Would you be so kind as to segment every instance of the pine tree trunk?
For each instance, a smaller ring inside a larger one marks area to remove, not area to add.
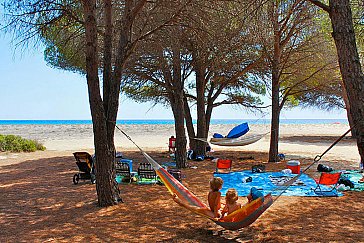
[[[85,22],[86,48],[86,73],[89,95],[89,100],[93,125],[94,140],[96,159],[96,187],[98,198],[98,202],[99,206],[108,206],[116,204],[114,194],[112,168],[114,161],[114,157],[109,152],[108,139],[108,135],[105,112],[102,99],[100,93],[100,88],[98,74],[97,35],[96,12],[96,0],[91,0],[89,1],[84,1],[83,3]]]
[[[273,2],[271,6],[272,8],[272,19],[274,34],[274,50],[272,62],[271,61],[272,67],[272,103],[271,126],[271,137],[270,142],[269,157],[268,162],[275,162],[279,161],[278,158],[279,129],[280,107],[280,100],[279,102],[280,94],[280,74],[279,76],[280,71],[281,49],[280,43],[281,37],[280,33],[279,28],[278,16],[276,7]]]
[[[173,87],[169,93],[169,97],[172,107],[174,118],[175,123],[176,143],[175,157],[176,159],[177,168],[185,168],[186,166],[187,155],[186,146],[187,143],[186,138],[184,122],[185,121],[184,102],[184,83],[182,79],[181,72],[181,54],[180,52],[181,48],[180,43],[176,43],[173,47],[173,70],[172,74],[173,78],[170,82]]]
[[[213,106],[212,102],[208,102],[207,104],[206,111],[206,128],[205,132],[207,136],[209,131],[210,126],[213,108]]]
[[[195,56],[196,60],[195,61],[196,83],[197,106],[197,136],[198,138],[207,139],[206,125],[205,102],[205,78],[203,65],[200,64],[199,56]],[[196,144],[196,155],[201,155],[205,156],[206,150],[206,143],[201,141],[197,141]]]
[[[350,6],[350,0],[330,0],[330,15],[333,31],[333,37],[336,45],[341,73],[348,98],[350,107],[350,112],[353,119],[353,122],[357,129],[357,144],[362,164],[364,161],[364,85],[364,76],[361,67],[359,56],[357,50]]]
[[[349,124],[349,126],[353,129],[351,130],[352,138],[357,138],[358,136],[358,132],[356,127],[354,127],[354,122],[351,113],[350,109],[350,105],[346,92],[345,87],[342,83],[344,89],[343,92],[343,99],[345,104],[347,116]]]
[[[187,155],[186,146],[187,143],[186,138],[184,123],[185,118],[184,113],[184,109],[183,94],[178,94],[174,93],[169,95],[170,97],[172,109],[174,117],[175,124],[176,142],[176,148],[175,155],[177,168],[185,168],[186,166]]]
[[[279,133],[279,119],[280,115],[279,100],[279,86],[278,81],[275,74],[274,76],[273,74],[272,83],[272,104],[271,125],[271,135],[270,142],[269,157],[268,161],[271,162],[277,162],[278,160],[278,155]]]
[[[193,150],[197,149],[196,148],[196,140],[192,138],[194,138],[196,137],[194,128],[193,124],[193,120],[192,118],[190,109],[188,103],[187,99],[184,95],[184,109],[186,125],[187,130],[189,139],[189,148]]]

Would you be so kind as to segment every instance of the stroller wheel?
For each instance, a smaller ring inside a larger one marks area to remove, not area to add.
[[[79,180],[79,174],[75,174],[73,177],[73,182],[75,185],[78,184]]]
[[[91,183],[94,184],[96,183],[96,179],[94,175],[91,175]]]

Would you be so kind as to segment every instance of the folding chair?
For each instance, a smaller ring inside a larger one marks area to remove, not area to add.
[[[157,182],[157,176],[156,171],[155,171],[150,163],[140,163],[138,169],[138,184],[156,184]]]
[[[129,163],[126,162],[116,161],[115,170],[116,168],[116,174],[122,177],[121,182],[127,182],[131,183],[132,182],[132,178],[131,171]]]
[[[335,173],[330,173],[322,172],[320,177],[318,181],[317,180],[317,185],[315,189],[313,189],[315,193],[319,196],[324,196],[328,197],[333,196],[338,196],[338,191],[337,193],[336,187],[340,178],[341,174],[341,172]]]
[[[216,173],[229,173],[231,172],[232,160],[226,159],[219,159],[217,160],[216,169]]]

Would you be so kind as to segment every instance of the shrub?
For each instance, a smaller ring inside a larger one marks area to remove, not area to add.
[[[37,150],[41,150],[42,151],[46,150],[46,147],[42,144],[35,140],[31,140],[35,143],[36,149]]]
[[[33,152],[37,150],[42,150],[42,151],[46,149],[42,144],[37,141],[24,139],[19,136],[11,135],[1,135],[0,133],[0,152],[10,151],[11,152]]]

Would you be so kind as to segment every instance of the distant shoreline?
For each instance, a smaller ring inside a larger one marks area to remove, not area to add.
[[[89,120],[0,120],[0,125],[91,125],[93,121]],[[347,119],[281,119],[280,122],[282,124],[348,124]],[[123,119],[117,121],[117,124],[124,125],[174,125],[174,119]],[[212,125],[222,125],[239,124],[244,122],[248,122],[248,124],[257,124],[266,125],[270,124],[270,119],[212,119],[211,122]],[[195,125],[196,123],[195,119],[194,121]]]

